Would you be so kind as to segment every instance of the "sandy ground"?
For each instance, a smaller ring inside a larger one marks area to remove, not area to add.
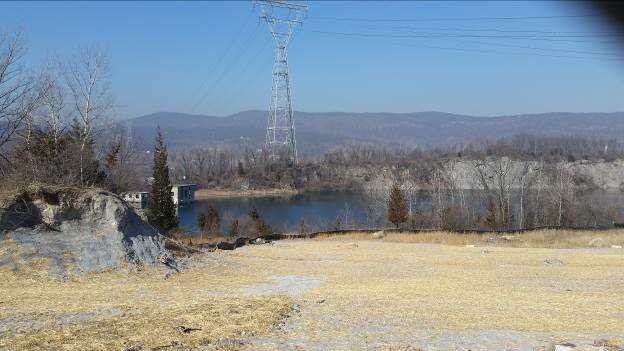
[[[287,240],[268,245],[247,246],[234,251],[204,254],[194,258],[193,268],[165,279],[160,275],[140,272],[134,274],[108,273],[63,281],[52,281],[0,271],[0,350],[82,350],[86,349],[117,350],[181,349],[212,350],[548,350],[553,344],[567,342],[577,345],[576,350],[600,350],[592,345],[598,339],[607,339],[612,344],[624,344],[624,249],[545,249],[486,247],[467,247],[360,240]],[[176,331],[180,326],[202,329],[186,334]]]

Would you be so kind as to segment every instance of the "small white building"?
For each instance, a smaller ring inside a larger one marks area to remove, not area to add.
[[[149,192],[133,191],[135,192],[127,192],[121,194],[122,199],[129,203],[134,207],[139,209],[143,209],[148,206],[149,198]]]
[[[187,204],[193,203],[195,200],[195,193],[197,186],[196,184],[173,184],[172,187],[172,194],[174,203],[177,206],[183,206]]]

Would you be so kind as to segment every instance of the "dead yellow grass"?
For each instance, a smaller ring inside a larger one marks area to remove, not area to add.
[[[355,231],[342,234],[322,234],[315,237],[314,240],[332,240],[336,241],[353,240],[377,240],[401,243],[425,243],[449,245],[462,245],[471,244],[476,241],[483,240],[485,236],[478,234],[459,234],[447,232],[428,232],[406,233],[386,233],[384,237],[380,239],[374,239],[371,233],[367,232],[359,232]]]
[[[505,247],[548,248],[588,248],[591,240],[601,238],[610,246],[615,245],[624,245],[624,230],[614,229],[615,230],[592,231],[562,230],[546,230],[530,231],[514,234],[482,233],[456,233],[441,231],[405,233],[397,233],[389,232],[381,239],[373,239],[371,233],[365,232],[351,232],[344,234],[325,234],[317,236],[315,240],[379,240],[403,243],[427,243],[459,246],[486,244]]]
[[[218,234],[207,234],[201,235],[197,234],[190,236],[185,233],[181,233],[178,235],[174,235],[173,239],[181,244],[191,247],[193,246],[212,245],[216,244],[227,239],[231,239],[232,238],[225,237]]]
[[[15,187],[0,186],[0,206],[2,206],[4,202],[9,201],[15,198],[15,197],[18,192],[17,188]]]
[[[624,296],[624,255],[622,250],[573,250],[493,247],[486,249],[439,245],[423,245],[388,242],[405,236],[390,237],[386,241],[357,240],[362,236],[354,235],[350,237],[335,237],[330,240],[297,240],[283,241],[275,246],[250,247],[230,253],[259,271],[270,271],[272,275],[298,275],[326,278],[319,288],[305,296],[309,300],[326,299],[325,303],[317,306],[319,312],[315,317],[326,321],[308,320],[305,333],[318,336],[328,332],[338,338],[343,330],[332,331],[323,325],[337,319],[345,321],[356,328],[368,325],[404,325],[391,333],[409,335],[420,328],[451,331],[474,330],[496,330],[585,333],[595,337],[601,333],[624,331],[624,303],[621,297]],[[544,263],[547,258],[557,258],[564,263],[559,266],[551,266]]]
[[[136,345],[147,349],[179,344],[192,349],[272,349],[238,345],[252,334],[273,337],[278,335],[308,346],[320,341],[338,341],[354,335],[367,337],[367,327],[382,326],[397,340],[411,340],[415,334],[445,336],[484,331],[511,331],[515,333],[573,333],[587,340],[624,331],[624,269],[624,250],[565,250],[545,248],[478,247],[470,248],[460,246],[485,237],[475,234],[463,236],[447,233],[391,234],[382,240],[371,241],[369,234],[353,233],[316,240],[285,240],[272,245],[254,245],[227,252],[193,255],[193,268],[166,279],[152,272],[94,274],[62,281],[0,270],[0,350],[123,350]],[[317,277],[321,285],[292,298],[279,295],[254,297],[241,292],[241,288],[270,283],[273,277]],[[297,321],[298,325],[285,333],[275,330],[295,302],[305,311]],[[599,236],[607,240],[616,240],[620,231],[604,232],[572,232],[568,246]],[[566,232],[524,233],[526,242],[547,245]],[[548,257],[562,260],[562,265],[553,266],[543,263]],[[202,329],[186,334],[177,331],[178,326]],[[402,242],[441,242],[449,245],[406,244]],[[346,349],[342,347],[320,343],[329,349]],[[427,350],[427,343],[414,345]]]
[[[200,261],[199,266],[165,280],[162,275],[155,272],[123,273],[102,273],[74,279],[65,282],[4,271],[0,273],[0,279],[3,283],[0,287],[0,349],[23,350],[123,350],[132,346],[139,346],[148,349],[177,344],[192,348],[207,345],[227,347],[229,341],[241,339],[242,335],[265,334],[277,326],[290,311],[291,301],[284,296],[254,297],[236,293],[240,287],[262,281],[239,270]],[[184,334],[177,330],[181,326],[201,329]]]

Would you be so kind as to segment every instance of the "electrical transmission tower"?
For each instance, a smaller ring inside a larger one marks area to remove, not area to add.
[[[265,20],[271,33],[275,48],[275,56],[272,75],[273,81],[266,137],[266,144],[270,157],[274,160],[287,157],[289,162],[296,163],[297,159],[294,119],[291,99],[287,53],[288,44],[296,26],[301,25],[307,11],[306,5],[276,0],[257,0],[252,3],[261,9],[261,19]]]

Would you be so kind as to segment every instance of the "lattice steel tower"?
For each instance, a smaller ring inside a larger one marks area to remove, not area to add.
[[[274,0],[268,0],[264,1],[256,0],[253,5],[260,7],[262,14],[260,18],[264,19],[267,23],[272,36],[275,48],[275,56],[272,75],[273,81],[266,136],[266,144],[270,157],[275,160],[285,156],[291,162],[297,162],[297,151],[295,135],[294,117],[292,108],[287,55],[287,47],[296,25],[301,25],[307,11],[306,5]]]

